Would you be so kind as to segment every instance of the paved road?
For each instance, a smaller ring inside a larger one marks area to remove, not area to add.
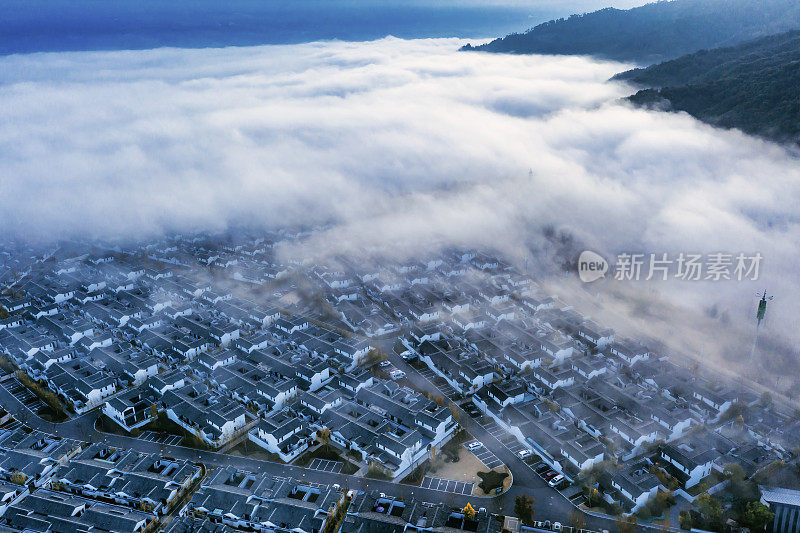
[[[535,511],[538,516],[568,524],[568,515],[574,508],[570,501],[549,486],[535,473],[533,469],[492,435],[455,403],[450,400],[450,405],[456,409],[459,417],[459,422],[468,432],[496,455],[513,473],[513,483],[511,489],[503,495],[497,498],[503,511],[513,515],[513,500],[517,495],[526,494],[535,499]],[[388,351],[388,358],[397,367],[404,371],[416,387],[438,396],[444,396],[443,392],[397,354]],[[610,529],[608,521],[587,517],[592,519],[599,520],[598,529]],[[588,527],[596,527],[595,523],[587,523]]]
[[[536,473],[533,468],[522,460],[463,410],[451,399],[448,404],[458,411],[460,425],[481,442],[509,467],[514,476],[512,488],[501,496],[495,499],[502,512],[513,515],[514,498],[521,494],[527,494],[535,499],[535,515],[538,520],[558,521],[564,524],[570,524],[569,514],[578,508],[559,492],[551,488]],[[415,387],[439,396],[446,397],[439,388],[388,347],[384,350],[394,366],[404,371]],[[584,513],[586,527],[597,530],[618,531],[613,519],[596,516]],[[660,526],[641,524],[640,531],[659,530]]]
[[[158,453],[175,458],[201,462],[210,467],[222,467],[231,465],[244,470],[266,473],[272,475],[293,478],[310,483],[329,484],[337,483],[349,489],[362,490],[376,490],[407,499],[413,497],[426,501],[434,502],[445,501],[449,504],[463,506],[470,500],[474,506],[490,507],[489,503],[495,499],[463,496],[418,487],[330,472],[326,472],[246,457],[242,457],[178,446],[166,445],[151,441],[104,433],[94,430],[94,423],[99,414],[96,410],[62,423],[52,423],[43,420],[33,413],[4,388],[0,386],[0,403],[10,412],[23,419],[28,427],[67,438],[92,442],[104,442],[115,447],[131,449],[148,453]],[[501,512],[500,508],[492,507],[492,512]]]
[[[414,498],[430,502],[443,502],[452,506],[464,506],[468,502],[475,507],[485,507],[489,512],[513,515],[514,497],[524,494],[535,498],[535,516],[541,520],[560,521],[568,525],[568,514],[575,508],[564,496],[547,486],[531,468],[456,405],[463,426],[497,455],[511,470],[514,477],[512,486],[506,493],[492,497],[476,497],[390,482],[310,469],[269,461],[165,444],[95,431],[94,424],[99,415],[98,409],[61,423],[47,422],[33,413],[4,388],[0,386],[0,404],[32,428],[63,437],[92,442],[105,442],[111,446],[149,453],[157,453],[174,458],[200,462],[209,467],[224,467],[230,465],[243,470],[284,477],[291,477],[308,483],[331,484],[337,483],[348,489],[370,491],[375,490],[408,500]],[[401,358],[392,354],[391,361],[419,381],[420,387],[440,396],[440,391]],[[616,531],[613,520],[587,515],[586,520],[589,529]]]

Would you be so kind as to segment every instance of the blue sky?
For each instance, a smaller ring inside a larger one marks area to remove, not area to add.
[[[155,48],[164,46],[197,48],[241,45],[297,43],[318,40],[371,40],[390,35],[407,38],[434,37],[491,37],[522,30],[555,17],[589,11],[610,5],[622,8],[643,4],[640,0],[313,0],[6,0],[3,4],[3,16],[0,20],[0,54],[46,51],[127,49]]]

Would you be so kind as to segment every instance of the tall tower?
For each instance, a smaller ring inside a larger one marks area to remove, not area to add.
[[[756,348],[758,337],[760,324],[764,320],[766,312],[767,306],[767,300],[772,300],[774,296],[767,296],[767,292],[765,290],[759,302],[756,315],[757,321],[754,340],[753,346],[751,350],[750,359],[752,363]]]
[[[765,316],[767,305],[767,301],[766,290],[765,290],[759,302],[757,313],[756,317],[758,321],[757,326],[761,323]],[[770,300],[774,297],[770,296],[769,298]]]

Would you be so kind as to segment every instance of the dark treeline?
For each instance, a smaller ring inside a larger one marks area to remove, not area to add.
[[[540,24],[524,33],[513,34],[476,47],[468,45],[461,49],[508,53],[584,54],[624,61],[653,62],[674,58],[703,49],[732,45],[763,36],[800,28],[800,3],[796,0],[675,0],[658,2],[627,10],[609,8],[582,15],[577,15]]]
[[[637,69],[617,75],[615,79],[623,79],[647,88],[630,97],[631,101],[640,105],[667,104],[672,110],[684,111],[701,120],[726,128],[738,128],[748,133],[781,141],[796,142],[800,141],[800,30],[762,38],[735,46],[699,52],[643,69]]]

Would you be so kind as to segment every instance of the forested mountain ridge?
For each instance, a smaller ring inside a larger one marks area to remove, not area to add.
[[[796,0],[673,0],[656,2],[628,10],[609,8],[582,15],[575,15],[541,24],[523,33],[512,34],[478,46],[467,45],[461,49],[505,53],[582,54],[623,61],[654,62],[678,57],[698,50],[731,45],[763,36],[800,28],[800,3]]]
[[[667,102],[670,109],[686,112],[703,121],[726,128],[737,128],[749,133],[780,141],[797,143],[800,139],[800,30],[754,40],[731,47],[702,51],[643,69],[636,69],[616,75],[615,79],[628,81],[648,88],[628,97],[636,105],[649,105]]]

